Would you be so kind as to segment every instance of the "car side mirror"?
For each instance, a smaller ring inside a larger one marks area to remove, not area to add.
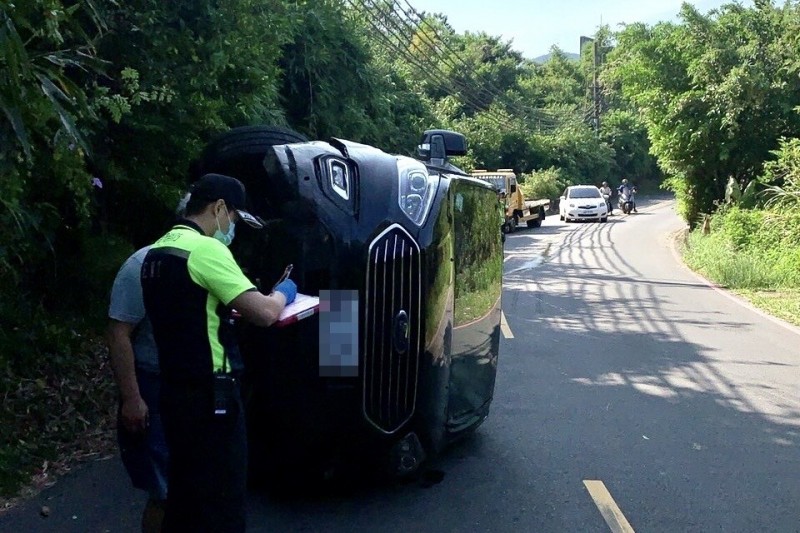
[[[466,155],[467,151],[467,146],[466,137],[459,133],[447,130],[426,130],[423,134],[422,138],[417,150],[418,154],[423,160],[440,159],[445,159],[449,156],[459,156]]]

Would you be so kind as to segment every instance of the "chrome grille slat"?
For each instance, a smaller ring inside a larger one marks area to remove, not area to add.
[[[379,408],[379,414],[382,409],[384,402],[380,401],[384,399],[383,386],[385,372],[386,358],[380,357],[380,371],[379,376],[380,382],[380,386],[378,398]],[[387,272],[388,246],[384,245],[383,252],[383,269],[381,293],[386,294],[386,277]],[[386,313],[379,309],[381,319],[381,328],[377,331],[384,332],[391,326],[387,322],[386,318]],[[381,337],[380,354],[386,353],[389,347],[386,343],[386,335],[382,333]],[[378,285],[376,282],[376,290]]]
[[[401,243],[400,254],[400,291],[401,299],[406,296],[406,295],[403,289],[405,285],[406,277],[405,279],[406,269],[406,244],[405,241]],[[403,397],[403,410],[408,409],[408,396]],[[397,397],[400,398],[400,381],[398,378],[397,383]],[[406,376],[408,376],[408,368],[406,368]],[[406,363],[408,363],[408,358],[406,358]],[[399,405],[398,407],[397,411],[400,411]],[[402,361],[398,362],[402,365]],[[398,376],[400,373],[398,368],[398,370]]]
[[[365,418],[383,433],[393,433],[412,417],[416,404],[417,378],[421,341],[419,322],[421,318],[421,261],[419,247],[410,235],[399,225],[393,225],[374,239],[369,248],[366,279],[367,283],[365,294],[365,316],[367,323],[364,329],[364,389],[363,407]],[[400,311],[405,311],[408,317],[408,350],[404,353],[399,353],[395,345],[395,318]]]

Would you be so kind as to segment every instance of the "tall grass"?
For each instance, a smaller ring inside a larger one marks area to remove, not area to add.
[[[733,289],[763,289],[774,290],[800,287],[800,213],[789,211],[742,210],[734,207],[725,209],[713,217],[710,234],[706,235],[699,231],[692,232],[688,237],[684,257],[688,265],[717,283]]]

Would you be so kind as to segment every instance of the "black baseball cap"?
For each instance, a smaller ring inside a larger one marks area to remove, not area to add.
[[[246,194],[244,184],[237,179],[229,176],[218,174],[210,173],[202,176],[199,180],[192,184],[189,190],[191,197],[198,198],[214,202],[220,199],[224,200],[228,209],[236,212],[242,221],[254,228],[259,229],[263,228],[262,221],[245,210],[246,204]]]

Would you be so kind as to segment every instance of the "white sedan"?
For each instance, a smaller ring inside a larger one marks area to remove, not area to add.
[[[559,213],[560,219],[569,222],[570,220],[593,219],[599,222],[606,222],[608,217],[608,207],[605,198],[596,186],[589,185],[569,186],[560,198],[559,209]]]

